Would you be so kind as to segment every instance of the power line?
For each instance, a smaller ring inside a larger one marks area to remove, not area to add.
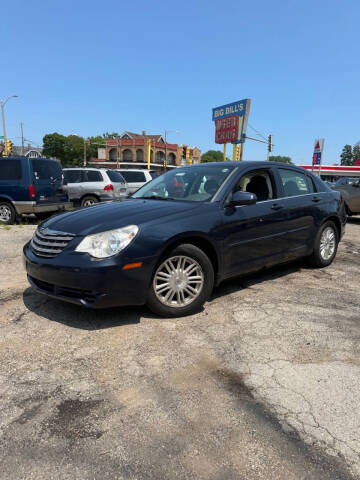
[[[253,131],[267,142],[268,142],[268,138],[265,137],[262,133],[257,130],[249,123],[248,124],[249,126]]]

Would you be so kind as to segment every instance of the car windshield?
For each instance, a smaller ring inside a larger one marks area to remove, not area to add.
[[[161,176],[156,178],[137,191],[132,197],[135,198],[149,198],[159,200],[174,200],[203,202],[211,200],[225,180],[234,168],[233,166],[217,165],[206,165],[199,167],[191,167],[179,168],[172,170]]]
[[[359,178],[354,178],[348,177],[350,178],[343,178],[345,177],[338,179],[335,184],[335,186],[344,185],[352,185],[353,183],[357,183],[359,180]]]

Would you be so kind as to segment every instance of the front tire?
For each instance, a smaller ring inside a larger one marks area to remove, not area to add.
[[[147,305],[154,313],[164,317],[179,317],[191,314],[199,310],[212,293],[214,282],[214,270],[211,262],[208,257],[202,250],[191,244],[184,244],[177,247],[163,258],[154,273],[148,294]]]
[[[309,259],[309,262],[311,266],[319,268],[325,267],[331,264],[336,256],[339,239],[338,231],[333,221],[327,221],[319,230],[316,236],[313,253]]]
[[[0,224],[6,224],[11,225],[9,224],[14,224],[16,219],[16,212],[12,204],[7,202],[1,201],[0,204]]]

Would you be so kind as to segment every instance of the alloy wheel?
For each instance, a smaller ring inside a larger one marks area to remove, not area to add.
[[[329,227],[325,228],[321,235],[320,244],[320,254],[323,260],[327,261],[328,260],[333,256],[335,251],[336,245],[336,236],[335,232],[333,228],[329,226]]]
[[[87,207],[88,206],[94,205],[96,203],[93,199],[90,199],[86,200],[83,204],[83,206]]]
[[[5,222],[9,222],[11,218],[12,213],[10,207],[9,207],[6,205],[1,205],[0,208],[0,221]]]
[[[203,289],[204,281],[204,273],[199,263],[192,258],[185,256],[174,256],[166,260],[160,265],[155,274],[153,282],[153,286],[156,297],[161,303],[167,306],[178,308],[184,307],[192,303],[199,295]]]

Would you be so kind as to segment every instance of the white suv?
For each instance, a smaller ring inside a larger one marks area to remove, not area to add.
[[[114,170],[108,169],[87,168],[75,167],[73,168],[64,168],[63,173],[69,197],[74,203],[83,206],[89,206],[102,201],[114,200],[127,197],[130,193],[129,189],[124,179],[120,173]]]
[[[129,188],[129,193],[131,194],[137,191],[142,186],[150,181],[161,173],[154,170],[138,169],[116,169],[116,171],[120,173],[125,179]]]

